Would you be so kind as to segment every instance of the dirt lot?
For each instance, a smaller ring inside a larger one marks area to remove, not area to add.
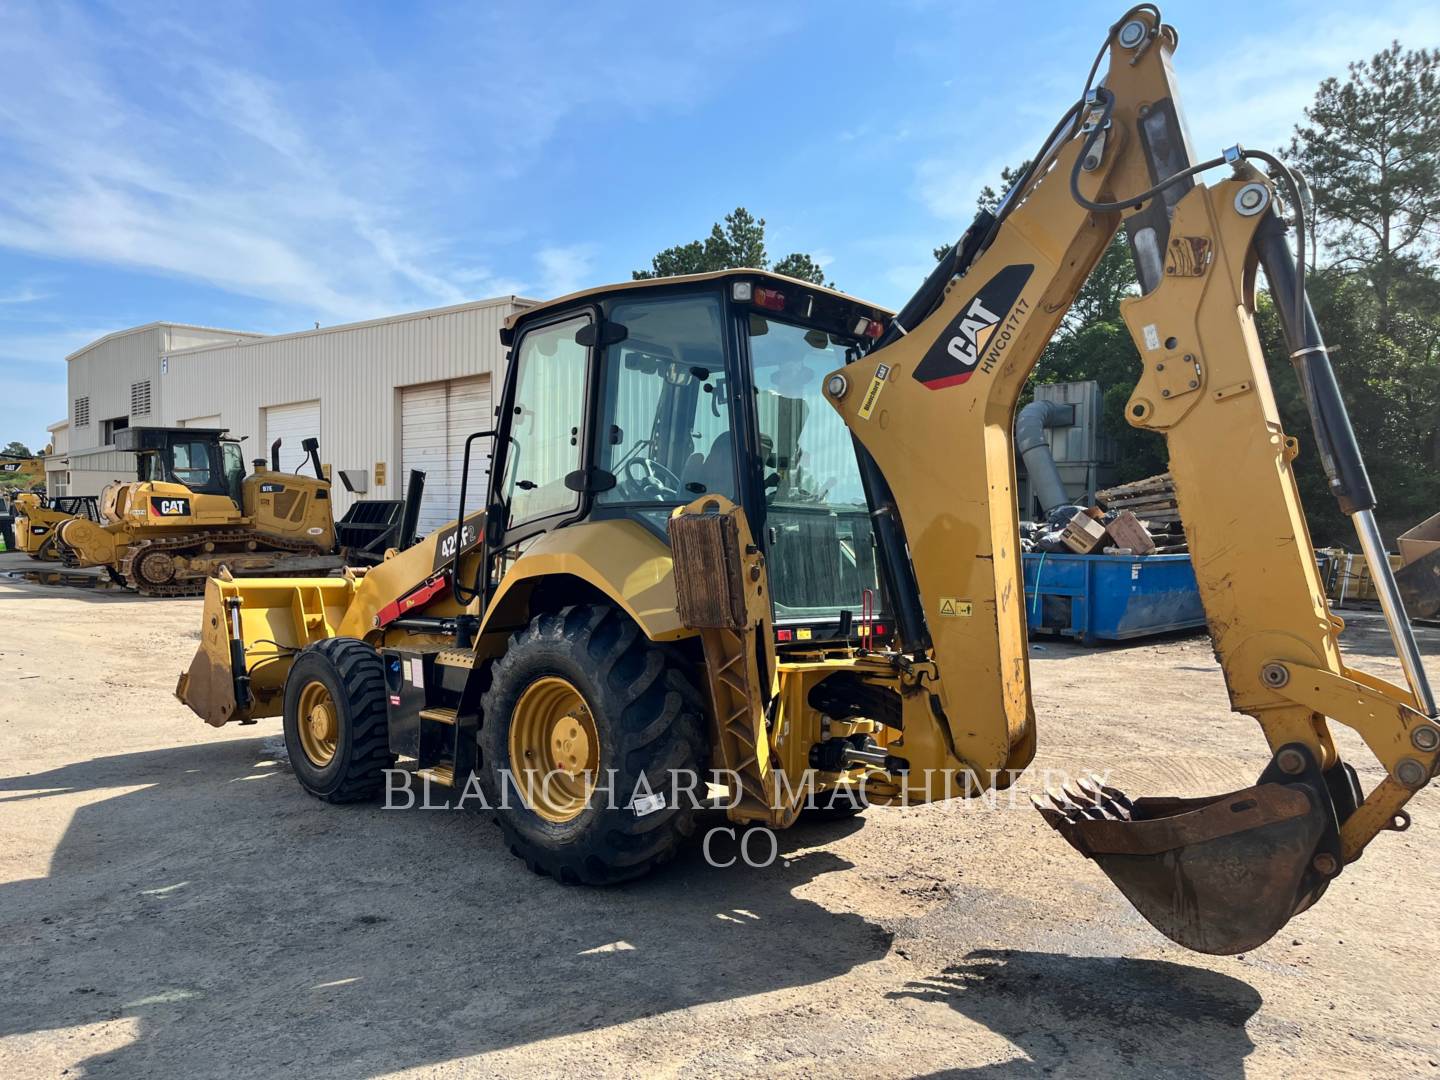
[[[868,812],[860,822],[800,828],[782,836],[782,860],[765,870],[711,869],[695,850],[652,880],[606,891],[562,887],[524,871],[486,821],[471,814],[327,807],[303,794],[287,770],[274,721],[217,731],[205,727],[170,695],[195,643],[200,601],[153,601],[0,579],[0,754],[0,1075],[13,1079],[56,1076],[495,1075],[1111,1076],[1283,1074],[1440,1075],[1440,938],[1430,924],[1440,892],[1440,798],[1432,787],[1413,802],[1414,828],[1382,837],[1319,904],[1266,946],[1243,958],[1207,959],[1167,944],[1030,810],[954,805]],[[1040,647],[1033,662],[1043,747],[1037,769],[1107,768],[1132,793],[1204,793],[1251,784],[1265,751],[1256,726],[1227,712],[1222,681],[1204,636],[1118,648]],[[1362,665],[1392,675],[1378,615],[1351,610],[1345,644]],[[1423,632],[1433,677],[1440,678],[1440,630]]]

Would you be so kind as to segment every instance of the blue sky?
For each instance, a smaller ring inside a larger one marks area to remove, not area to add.
[[[159,319],[279,333],[511,292],[541,297],[626,277],[660,248],[694,238],[738,204],[768,219],[772,258],[797,249],[818,256],[840,288],[892,306],[903,301],[927,270],[932,246],[954,239],[973,213],[976,192],[1006,164],[1027,156],[1078,91],[1097,44],[1124,4],[961,3],[659,4],[458,3],[22,3],[0,0],[0,379],[0,439],[44,444],[46,424],[65,417],[64,355],[106,332]],[[1440,45],[1440,9],[1412,3],[1182,3],[1161,5],[1182,34],[1176,63],[1198,152],[1236,143],[1281,146],[1319,80],[1396,38],[1412,47]]]

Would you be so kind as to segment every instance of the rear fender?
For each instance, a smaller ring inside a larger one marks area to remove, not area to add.
[[[546,578],[570,577],[587,583],[624,611],[652,641],[672,641],[695,636],[695,632],[681,624],[677,610],[672,557],[668,544],[636,522],[624,520],[591,521],[547,533],[535,541],[508,570],[488,606],[481,633],[507,629],[528,621],[532,590]]]

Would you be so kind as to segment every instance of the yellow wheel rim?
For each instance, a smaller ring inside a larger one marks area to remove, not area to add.
[[[303,687],[299,699],[297,725],[301,747],[310,763],[318,767],[324,767],[330,763],[337,751],[339,724],[335,703],[327,687],[319,681],[312,681]]]
[[[569,822],[581,814],[595,785],[595,774],[599,769],[600,751],[598,731],[592,714],[582,695],[567,679],[547,675],[526,687],[515,707],[508,734],[508,747],[513,770],[531,808],[543,819],[555,823]]]

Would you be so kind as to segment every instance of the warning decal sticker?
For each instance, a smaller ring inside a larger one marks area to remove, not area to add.
[[[885,364],[879,364],[858,410],[858,417],[869,420],[890,372],[889,366]]]

